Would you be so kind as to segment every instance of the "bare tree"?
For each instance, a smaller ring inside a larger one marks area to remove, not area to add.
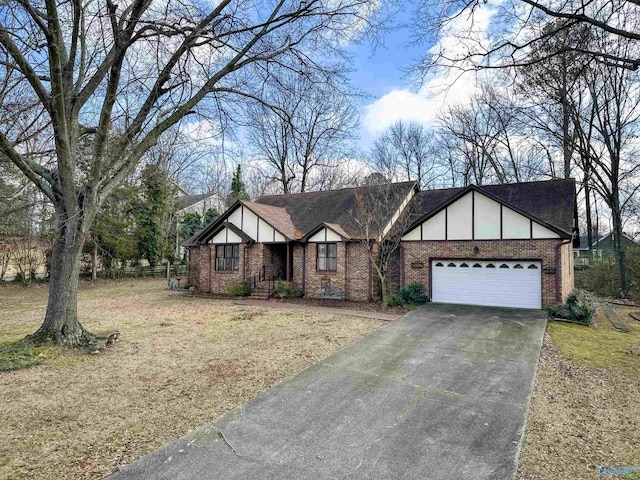
[[[470,104],[452,106],[438,115],[441,129],[441,150],[447,151],[452,177],[462,176],[464,186],[471,183],[479,185],[495,181],[499,183],[528,181],[545,175],[545,152],[539,143],[530,140],[525,124],[521,121],[516,101],[490,87],[485,85],[479,95],[474,96]]]
[[[417,206],[415,202],[400,205],[391,184],[383,184],[373,187],[358,189],[356,195],[356,204],[350,215],[353,222],[361,233],[357,241],[365,248],[369,260],[373,266],[379,279],[383,302],[390,293],[390,287],[388,279],[390,263],[399,252],[402,236],[418,216]]]
[[[301,63],[309,70],[321,70],[330,50],[337,52],[346,42],[362,33],[376,7],[362,0],[323,2],[318,0],[278,1],[268,4],[246,0],[224,0],[213,4],[169,0],[158,4],[150,0],[135,0],[123,6],[110,0],[86,1],[16,0],[4,3],[0,13],[0,155],[9,160],[54,204],[58,231],[51,258],[50,292],[44,323],[29,339],[33,343],[48,342],[71,347],[91,340],[77,317],[77,289],[82,247],[95,216],[106,199],[138,165],[146,152],[157,144],[162,134],[199,109],[223,121],[238,101],[261,101],[261,88],[273,68],[297,69]],[[51,152],[46,162],[28,147],[30,138],[46,138],[45,146]]]
[[[575,122],[581,156],[584,160],[585,172],[591,186],[611,209],[614,244],[619,271],[621,295],[628,296],[629,289],[627,277],[626,254],[625,244],[622,239],[623,233],[624,210],[640,188],[640,163],[637,159],[638,153],[634,140],[640,132],[640,78],[636,72],[613,66],[599,65],[589,71],[586,77],[586,84],[588,88],[588,98],[580,110],[575,112]]]
[[[268,86],[267,96],[269,105],[254,106],[247,115],[252,121],[248,124],[249,140],[257,157],[266,161],[269,167],[265,174],[279,185],[281,193],[303,192],[318,189],[314,184],[318,179],[317,171],[334,167],[336,160],[344,155],[353,141],[357,123],[356,111],[348,95],[343,92],[346,80],[338,69],[330,73],[326,72],[319,78],[314,78],[312,72],[288,72]]]
[[[556,2],[541,0],[517,0],[488,5],[474,0],[442,0],[435,5],[431,2],[421,2],[417,16],[415,38],[419,43],[444,35],[457,35],[462,48],[452,49],[440,43],[415,67],[420,71],[438,66],[452,66],[466,70],[491,69],[529,65],[569,52],[576,53],[606,64],[634,70],[640,66],[640,56],[638,50],[633,48],[613,49],[602,43],[596,44],[575,42],[566,44],[559,49],[549,47],[549,43],[555,44],[557,37],[572,35],[579,29],[594,31],[613,42],[624,43],[626,47],[632,47],[640,38],[640,12],[636,1],[614,0],[601,0],[590,2],[575,0]],[[481,22],[477,15],[492,17],[491,39],[473,29]],[[456,30],[463,18],[469,27],[464,31]],[[538,56],[530,54],[537,51],[546,53]]]
[[[382,136],[375,142],[372,153],[373,161],[379,171],[383,172],[385,177],[396,180],[416,180],[422,188],[432,187],[442,174],[440,166],[436,161],[436,156],[434,151],[435,137],[434,133],[417,122],[405,122],[399,120],[386,130]]]

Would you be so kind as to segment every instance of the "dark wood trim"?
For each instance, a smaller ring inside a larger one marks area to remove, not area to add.
[[[245,206],[241,205],[241,225],[240,229],[244,231],[244,207]]]
[[[500,240],[504,239],[503,238],[503,205],[504,204],[500,203]]]
[[[524,262],[540,262],[542,267],[543,258],[516,258],[494,257],[490,257],[474,258],[466,256],[454,257],[449,256],[443,257],[436,257],[434,256],[429,258],[430,261],[455,261],[468,260],[472,262],[482,261],[497,262],[501,261]]]
[[[472,227],[471,238],[473,240],[475,240],[475,190],[471,190],[472,196],[472,216],[471,229]]]
[[[256,214],[257,219],[256,232],[256,242],[258,243],[260,242],[259,238],[260,232],[260,217]]]
[[[530,218],[530,239],[533,239],[533,222]]]
[[[402,242],[408,242],[406,243],[417,242],[442,242],[446,241],[457,242],[495,242],[499,241],[504,242],[522,241],[526,242],[531,241],[557,241],[562,239],[556,237],[552,238],[538,238],[532,239],[528,238],[512,239],[483,239],[469,240],[471,239],[463,240],[443,240],[445,239],[437,240],[402,240]]]
[[[445,240],[448,240],[448,208],[449,207],[445,208]]]

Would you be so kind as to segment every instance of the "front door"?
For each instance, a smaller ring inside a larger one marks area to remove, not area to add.
[[[271,257],[270,260],[271,264],[274,268],[274,273],[277,279],[286,279],[286,262],[287,248],[286,244],[274,244],[270,246]]]

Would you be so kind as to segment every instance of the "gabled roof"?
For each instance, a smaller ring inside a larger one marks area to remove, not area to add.
[[[588,236],[580,236],[579,239],[579,247],[576,247],[576,249],[581,250],[588,250]],[[604,238],[601,236],[602,237],[597,237],[593,236],[592,239],[592,246],[594,246],[598,241],[598,240]]]
[[[222,222],[217,225],[215,229],[213,229],[210,233],[211,236],[215,236],[219,232],[225,228],[227,228],[234,233],[244,240],[246,242],[250,242],[254,240],[239,228],[233,224],[229,222]]]
[[[306,241],[322,229],[326,228],[333,231],[338,235],[344,240],[349,240],[352,238],[344,230],[340,225],[330,223],[322,222],[314,228],[307,233],[301,240]]]
[[[413,181],[398,183],[375,185],[324,191],[282,195],[264,196],[257,199],[255,203],[270,205],[285,209],[296,229],[306,235],[321,224],[337,225],[342,229],[346,237],[357,238],[362,235],[354,218],[353,211],[357,205],[359,196],[366,192],[368,196],[374,196],[378,193],[389,202],[399,208],[402,202],[416,185]],[[370,232],[371,236],[377,236],[379,232]]]
[[[303,235],[293,224],[289,215],[285,209],[280,207],[261,204],[256,202],[242,201],[240,202],[264,220],[290,240],[301,238]]]
[[[176,203],[179,205],[180,209],[184,209],[189,207],[201,201],[216,195],[218,195],[214,193],[205,193],[207,194],[190,195],[186,195],[180,196],[175,199]]]
[[[520,183],[463,187],[422,191],[416,194],[414,200],[418,205],[417,209],[422,215],[409,229],[413,228],[465,194],[473,189],[490,197],[512,208],[516,211],[555,230],[559,230],[569,236],[575,231],[575,181],[571,179],[563,179]]]
[[[416,188],[416,182],[406,182],[349,188],[334,190],[281,195],[265,196],[258,199],[254,202],[238,201],[216,220],[185,242],[187,246],[202,243],[208,240],[239,205],[243,205],[286,237],[286,241],[295,240],[302,240],[311,232],[326,226],[345,239],[359,238],[360,233],[353,212],[358,203],[360,196],[366,194],[368,198],[375,198],[377,194],[397,210],[412,190]],[[388,219],[382,219],[381,225],[390,223],[392,214]],[[377,236],[379,232],[369,232],[373,236]]]

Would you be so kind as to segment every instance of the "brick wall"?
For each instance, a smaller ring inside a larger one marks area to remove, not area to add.
[[[261,270],[262,266],[266,266],[266,275],[270,276],[276,273],[277,268],[271,264],[271,252],[268,246],[260,243],[248,245],[240,243],[239,250],[239,269],[234,271],[215,271],[216,257],[215,245],[202,245],[198,247],[190,247],[189,283],[202,292],[227,295],[229,284],[245,280],[251,281],[253,275]]]
[[[547,268],[556,269],[556,246],[563,242],[559,240],[509,240],[505,241],[442,241],[404,242],[390,266],[389,279],[395,284],[402,286],[418,281],[429,291],[429,270],[431,258],[522,259],[541,260],[543,270]],[[328,293],[355,301],[368,301],[380,298],[380,287],[378,277],[373,267],[370,268],[368,254],[364,246],[357,242],[339,242],[337,248],[338,259],[336,272],[316,271],[317,243],[292,245],[293,266],[292,280],[304,288],[304,295],[310,298],[321,298]],[[202,292],[226,294],[229,283],[244,280],[251,280],[253,274],[259,271],[262,265],[270,265],[270,248],[262,244],[241,245],[239,269],[233,272],[215,271],[215,247],[210,245],[190,248],[190,260],[189,283]],[[574,288],[573,257],[571,244],[559,247],[559,264],[555,274],[542,273],[543,305],[557,302],[556,281],[563,301]],[[410,267],[412,262],[423,262],[424,267],[419,269]],[[303,263],[306,263],[306,273],[303,279]],[[478,247],[478,253],[474,253],[474,247]]]
[[[427,291],[430,291],[429,276],[431,258],[467,258],[480,260],[485,259],[526,259],[542,261],[542,305],[557,303],[556,281],[562,296],[566,296],[566,290],[573,287],[573,276],[572,259],[566,259],[565,251],[570,254],[571,248],[561,247],[559,252],[561,260],[554,274],[545,273],[543,269],[556,269],[556,246],[561,244],[563,240],[503,240],[499,241],[437,241],[403,242],[401,256],[403,260],[402,265],[403,273],[402,284],[406,285],[413,282],[418,282],[424,285]],[[412,262],[420,262],[424,263],[424,268],[412,268]],[[478,252],[473,252],[477,246]]]
[[[300,244],[292,244],[292,281],[296,283],[301,287],[303,286],[303,273],[304,251],[304,245]]]
[[[200,247],[189,247],[189,257],[188,280],[188,285],[200,290],[199,282],[200,270]]]
[[[348,299],[354,301],[371,301],[370,279],[372,274],[378,279],[374,272],[371,271],[369,263],[369,256],[365,246],[358,242],[347,243],[346,293]]]
[[[562,303],[566,300],[567,296],[572,292],[575,286],[574,267],[574,257],[572,243],[564,245],[560,248],[562,263],[562,289],[561,287]]]

